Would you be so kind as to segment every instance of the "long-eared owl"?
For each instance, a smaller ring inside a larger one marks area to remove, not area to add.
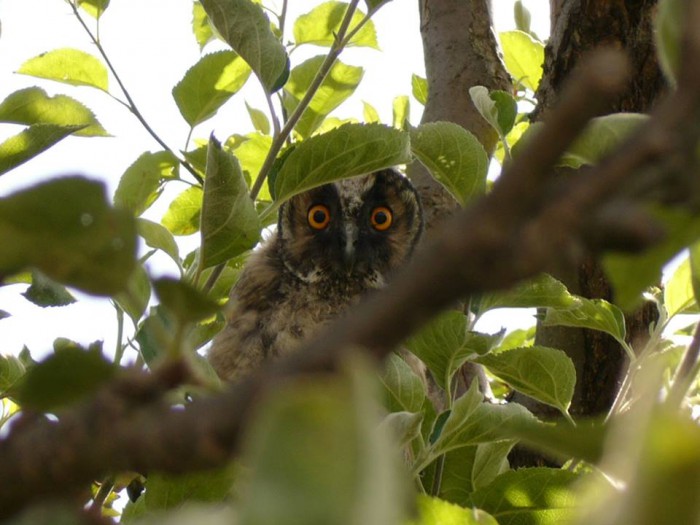
[[[324,185],[295,196],[280,206],[277,230],[249,259],[237,283],[232,289],[227,314],[227,325],[215,339],[208,359],[223,379],[236,379],[258,367],[263,360],[292,352],[325,323],[335,318],[366,291],[383,287],[394,271],[407,260],[419,239],[423,228],[422,211],[417,193],[408,180],[395,170],[388,169]]]

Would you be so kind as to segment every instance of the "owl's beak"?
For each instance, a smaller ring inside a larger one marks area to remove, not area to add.
[[[356,247],[358,235],[358,230],[354,224],[346,224],[345,239],[345,244],[343,252],[343,265],[346,270],[351,270],[354,266],[356,258]]]

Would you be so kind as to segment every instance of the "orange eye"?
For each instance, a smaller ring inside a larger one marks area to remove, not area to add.
[[[325,205],[317,204],[310,207],[307,216],[308,223],[314,230],[322,230],[327,227],[331,219],[330,210]]]
[[[393,217],[391,210],[387,207],[383,206],[380,206],[373,209],[370,217],[370,221],[375,230],[380,231],[385,231],[391,226]]]

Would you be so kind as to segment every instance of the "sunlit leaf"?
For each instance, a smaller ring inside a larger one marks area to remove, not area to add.
[[[624,315],[618,307],[602,299],[588,299],[577,297],[572,305],[566,308],[548,308],[543,321],[544,326],[560,325],[592,329],[608,333],[618,341],[624,341],[626,333]]]
[[[369,103],[363,100],[363,118],[366,123],[380,123],[380,118],[376,108]]]
[[[214,26],[225,41],[247,62],[258,77],[268,93],[273,93],[284,85],[289,74],[289,60],[285,48],[271,30],[269,19],[260,6],[250,0],[200,0]]]
[[[222,263],[254,247],[258,241],[262,226],[253,202],[249,197],[248,190],[238,161],[229,153],[221,149],[220,145],[212,136],[209,146],[201,216],[201,233],[200,264],[202,269]]]
[[[664,287],[664,305],[670,317],[680,313],[688,313],[691,311],[697,313],[697,304],[694,292],[692,279],[690,258],[685,258],[676,269]]]
[[[50,124],[39,124],[30,126],[19,133],[7,139],[0,144],[0,175],[5,173],[31,159],[66,137],[80,130],[84,126],[61,126]]]
[[[93,17],[98,18],[102,15],[109,6],[110,0],[78,0],[77,2],[80,7]]]
[[[242,141],[230,146],[230,138],[226,144],[226,148],[231,150],[240,163],[241,168],[247,181],[253,181],[258,175],[272,144],[272,137],[255,132],[245,135]],[[258,200],[263,200],[268,201],[272,200],[269,192],[268,185],[269,180],[266,181],[258,195]]]
[[[269,135],[270,131],[270,123],[265,113],[258,109],[251,107],[246,101],[246,108],[253,124],[256,130],[264,135]]]
[[[250,68],[242,58],[232,51],[218,51],[204,56],[186,72],[182,80],[173,88],[172,93],[179,110],[186,122],[193,127],[213,116],[226,101],[243,87],[250,74]]]
[[[406,130],[410,124],[410,102],[408,96],[403,95],[395,97],[392,102],[393,126],[398,129]]]
[[[473,103],[481,115],[497,132],[501,137],[505,137],[510,131],[514,125],[517,114],[517,103],[511,95],[504,91],[497,90],[489,91],[485,86],[474,86],[469,89],[469,93]]]
[[[0,273],[11,274],[29,267],[37,268],[52,279],[97,294],[113,294],[124,289],[136,262],[136,227],[130,212],[110,208],[106,200],[104,184],[79,177],[67,177],[49,181],[0,199],[0,243],[5,247],[0,253]]]
[[[199,231],[201,210],[203,194],[203,189],[197,186],[193,186],[180,193],[171,203],[161,222],[173,235],[189,235]]]
[[[37,87],[30,87],[11,93],[0,105],[0,122],[7,122],[30,125],[39,124],[51,124],[65,127],[70,126],[82,126],[74,134],[81,136],[108,136],[108,134],[97,120],[94,114],[81,103],[74,99],[65,95],[48,96],[45,91]]]
[[[503,32],[499,34],[505,64],[508,71],[515,80],[532,91],[536,91],[542,76],[542,65],[544,61],[544,45],[525,32],[515,30],[513,31]]]
[[[571,522],[580,503],[580,499],[575,492],[573,485],[580,476],[567,470],[540,468],[525,468],[514,471],[508,471],[501,475],[488,486],[473,493],[471,497],[471,505],[482,509],[489,513],[498,521],[499,525],[517,525],[521,524],[558,525]]]
[[[24,407],[39,411],[47,411],[56,409],[77,401],[93,392],[113,376],[116,370],[102,355],[100,346],[97,345],[88,350],[75,346],[69,346],[52,355],[29,370],[13,391],[12,397],[16,399]]]
[[[426,79],[415,74],[412,74],[412,93],[415,99],[420,103],[424,105],[426,104],[428,96],[428,84]]]
[[[307,137],[313,133],[327,116],[344,101],[353,94],[363,75],[363,71],[361,67],[347,65],[338,60],[336,60],[321,85],[316,92],[295,128],[296,132],[302,137]],[[325,58],[324,56],[317,56],[305,61],[292,69],[289,79],[284,88],[284,104],[287,112],[291,114],[305,95]]]
[[[446,122],[434,122],[421,125],[411,130],[411,148],[413,153],[431,173],[460,203],[465,204],[474,197],[484,192],[488,167],[488,158],[484,149],[475,136],[457,124]]]
[[[513,349],[495,354],[491,354],[479,357],[475,361],[487,367],[491,373],[517,390],[528,396],[558,409],[563,413],[567,411],[573,397],[576,380],[576,371],[572,360],[561,350],[540,346],[534,346]]]
[[[408,523],[408,525],[498,525],[498,522],[484,511],[474,508],[467,509],[443,500],[425,495],[419,495],[417,503],[418,509],[418,517]]]
[[[34,271],[32,274],[32,281],[30,286],[22,295],[28,300],[34,304],[41,307],[48,307],[63,306],[74,303],[76,300],[66,288],[48,278],[39,272]]]
[[[118,206],[130,210],[136,216],[141,215],[157,198],[160,194],[164,180],[177,177],[179,161],[171,152],[161,151],[156,153],[144,152],[129,166],[120,179],[114,195],[114,203]]]
[[[44,53],[26,61],[20,66],[18,73],[29,75],[78,86],[90,86],[108,92],[108,72],[103,63],[95,57],[81,50],[69,48],[61,48]]]
[[[207,14],[199,0],[193,1],[192,20],[192,29],[196,40],[201,50],[211,41],[216,38],[212,30]]]
[[[312,44],[329,47],[333,45],[348,7],[347,3],[335,1],[327,1],[317,6],[307,13],[298,17],[294,23],[293,32],[295,45]],[[347,46],[359,46],[379,49],[374,25],[370,19],[348,42]],[[352,31],[364,18],[364,14],[357,9],[353,14],[348,30]]]
[[[497,308],[518,308],[551,307],[565,308],[574,304],[575,300],[574,296],[569,293],[565,285],[548,274],[542,274],[534,278],[518,284],[511,290],[484,294],[479,301],[478,306],[481,313]]]
[[[171,232],[162,225],[143,218],[138,218],[137,223],[138,233],[145,241],[149,247],[162,250],[167,254],[179,265],[180,263],[178,246]]]
[[[300,143],[288,156],[275,181],[275,194],[278,203],[296,194],[321,184],[356,175],[367,173],[405,163],[410,160],[409,137],[407,133],[380,124],[346,124],[327,133],[312,137]]]

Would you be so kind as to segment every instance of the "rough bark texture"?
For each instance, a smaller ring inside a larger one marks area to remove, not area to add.
[[[428,97],[421,122],[448,121],[455,122],[473,133],[490,153],[496,145],[497,136],[495,132],[477,111],[472,103],[468,90],[475,85],[483,85],[490,89],[510,90],[512,83],[497,52],[497,41],[491,25],[490,0],[420,0],[419,5],[422,36],[428,86]],[[429,229],[456,209],[456,201],[430,175],[417,161],[409,167],[408,174],[420,193],[424,206]]]
[[[608,47],[624,51],[629,59],[632,70],[630,82],[616,103],[611,105],[608,112],[648,112],[664,91],[665,83],[659,68],[654,47],[652,20],[656,9],[656,0],[551,0],[551,36],[546,47],[543,77],[537,95],[539,104],[531,118],[540,120],[556,102],[563,82],[585,53],[601,47]],[[546,327],[538,326],[536,343],[565,350],[576,366],[578,379],[571,411],[576,415],[595,415],[605,412],[613,403],[625,362],[624,353],[612,337],[600,332],[562,327]],[[590,298],[613,299],[613,292],[597,261],[592,258],[588,258],[577,266],[563,266],[556,276],[564,282],[571,292]],[[626,317],[628,340],[637,346],[647,337],[649,324],[656,316],[655,310],[651,304]],[[528,406],[543,417],[554,415],[551,410],[521,396],[516,396],[516,400]],[[515,457],[514,462],[521,465],[541,463],[536,457]]]

